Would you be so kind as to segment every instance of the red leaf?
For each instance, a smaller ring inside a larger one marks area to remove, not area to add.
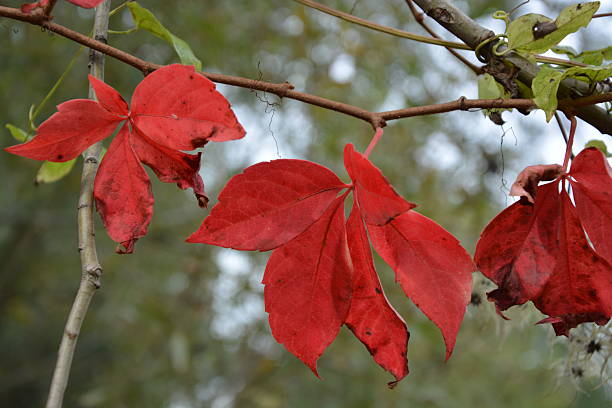
[[[539,181],[550,181],[555,179],[561,175],[563,170],[562,166],[555,164],[549,165],[541,165],[529,166],[519,173],[515,181],[511,186],[510,195],[513,196],[525,196],[529,202],[533,204],[535,200],[536,191]]]
[[[178,187],[182,189],[193,188],[195,194],[201,207],[206,207],[208,200],[205,193],[203,182],[199,174],[201,153],[193,155],[170,149],[154,142],[143,135],[138,135],[141,137],[134,137],[132,140],[134,151],[141,162],[149,166],[155,173],[160,181],[168,183],[176,183]]]
[[[36,137],[26,143],[6,148],[6,152],[37,160],[46,160],[58,162],[68,161],[76,157],[89,146],[109,136],[117,127],[120,121],[125,120],[109,112],[94,101],[78,99],[68,101],[58,105],[58,112],[53,115],[39,126]]]
[[[219,195],[219,201],[197,231],[188,238],[188,242],[203,243],[242,250],[257,250],[264,251],[273,249],[289,241],[301,233],[317,220],[341,190],[347,186],[329,169],[308,161],[283,159],[260,163],[245,169],[243,173],[232,178]]]
[[[160,69],[152,73],[138,85],[132,98],[132,115],[136,127],[157,143],[178,150],[192,150],[203,145],[209,140],[219,142],[242,138],[246,133],[237,120],[227,100],[215,90],[215,85],[205,77],[196,73],[194,67],[174,64]]]
[[[154,201],[148,176],[135,154],[130,142],[131,137],[126,123],[111,144],[100,166],[94,185],[94,197],[96,201],[96,206],[110,237],[125,248],[116,250],[121,253],[132,253],[135,241],[146,234],[148,225],[152,216]]]
[[[91,8],[95,7],[104,1],[105,0],[67,0],[70,2],[80,7],[85,8]]]
[[[397,280],[406,294],[442,331],[447,350],[445,358],[449,358],[454,347],[457,334],[470,298],[471,290],[471,274],[475,269],[471,258],[455,238],[443,228],[428,218],[413,211],[408,211],[383,226],[367,225],[375,249],[381,256],[395,271]]]
[[[106,154],[96,177],[97,187],[98,208],[111,237],[125,246],[124,252],[131,252],[136,239],[145,235],[152,211],[152,196],[144,192],[150,189],[148,177],[140,165],[139,160],[151,167],[161,181],[176,183],[181,189],[192,187],[201,207],[207,204],[202,178],[198,175],[200,154],[194,155],[181,152],[182,148],[190,149],[204,144],[208,138],[219,141],[224,140],[220,135],[242,137],[244,132],[233,114],[227,101],[214,90],[214,85],[191,67],[172,65],[160,69],[143,80],[135,91],[134,104],[131,111],[119,93],[103,82],[93,77],[88,77],[99,101],[71,100],[58,106],[59,111],[41,125],[33,141],[5,149],[11,153],[40,160],[66,161],[75,157],[89,146],[112,134],[120,122],[127,121],[122,130],[121,137]],[[164,134],[160,143],[159,129],[152,128],[153,136],[133,124],[139,122],[146,129],[150,124],[168,117],[180,125],[161,127]],[[215,126],[202,133],[204,117]],[[182,91],[188,94],[182,98],[177,99]],[[228,130],[225,125],[233,127]]]
[[[269,315],[269,322],[274,338],[310,367],[317,377],[316,362],[325,349],[335,338],[347,316],[351,298],[351,262],[349,258],[344,220],[344,196],[335,199],[321,217],[305,231],[294,239],[274,251],[267,265],[263,281],[265,288],[264,293],[265,307]]]
[[[609,235],[612,230],[612,170],[603,154],[597,148],[586,148],[573,160],[570,174],[576,181],[570,179],[573,189],[578,215],[598,254],[602,256],[612,263],[612,240]]]
[[[408,366],[406,353],[409,335],[404,321],[389,303],[385,296],[374,266],[367,236],[357,205],[354,205],[347,223],[347,236],[353,267],[353,291],[351,304],[346,324],[354,334],[367,348],[377,363],[395,376],[396,380],[400,380],[408,374]]]
[[[583,231],[575,209],[567,193],[564,189],[561,193],[561,201],[557,200],[560,217],[558,234],[559,254],[553,272],[547,281],[540,296],[534,300],[536,307],[545,314],[551,316],[550,320],[557,335],[567,335],[570,329],[583,322],[592,321],[601,325],[605,325],[612,315],[612,267],[606,260],[596,254],[589,245]]]
[[[539,295],[546,281],[552,273],[558,256],[557,251],[556,235],[559,214],[557,206],[559,182],[554,182],[539,187],[534,207],[524,199],[515,203],[503,211],[487,225],[478,242],[474,259],[480,271],[498,285],[498,289],[491,292],[488,297],[495,301],[498,310],[502,311],[514,305],[519,305]]]
[[[98,101],[105,109],[114,114],[125,117],[129,114],[129,109],[126,102],[116,90],[102,81],[90,75],[88,75],[89,82],[94,90]]]
[[[378,168],[373,165],[368,159],[361,154],[355,151],[352,144],[347,144],[345,148],[344,155],[345,166],[349,175],[353,181],[356,199],[359,204],[359,208],[366,223],[377,225],[383,225],[399,215],[415,207],[416,205],[405,200],[396,192]]]

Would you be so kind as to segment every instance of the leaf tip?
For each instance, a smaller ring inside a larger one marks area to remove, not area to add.
[[[121,242],[116,248],[115,251],[116,253],[121,255],[126,254],[130,254],[134,252],[134,247],[137,240],[137,238],[136,238]]]

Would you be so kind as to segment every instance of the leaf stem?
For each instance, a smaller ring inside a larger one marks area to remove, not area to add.
[[[372,139],[365,152],[364,151],[364,156],[368,159],[369,155],[383,135],[383,129],[379,127],[380,128],[376,128],[376,131]]]
[[[577,125],[576,117],[572,115],[569,118],[571,122],[570,132],[569,134],[569,138],[567,142],[565,155],[563,165],[563,173],[566,173],[567,171],[569,160],[572,153],[572,149],[574,137]]]
[[[83,153],[84,159],[78,207],[79,250],[81,259],[81,279],[78,291],[67,320],[61,341],[55,368],[46,405],[46,408],[61,408],[70,373],[72,361],[81,327],[93,295],[100,286],[100,280],[102,273],[102,268],[98,260],[95,242],[95,237],[93,213],[93,187],[100,154],[102,147],[101,143],[95,143]],[[110,6],[110,0],[106,0],[96,8],[94,24],[94,37],[106,40]],[[104,64],[104,55],[91,50],[90,59],[90,74],[103,80]],[[89,97],[95,96],[90,86]]]

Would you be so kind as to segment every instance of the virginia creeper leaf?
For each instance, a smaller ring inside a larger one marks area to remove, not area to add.
[[[132,98],[131,114],[137,128],[157,143],[178,150],[191,150],[203,146],[208,140],[218,142],[244,138],[245,131],[238,122],[226,99],[216,91],[214,83],[203,76],[196,73],[192,66],[172,65],[173,69],[159,70],[152,73],[137,86]]]
[[[263,278],[265,308],[269,315],[269,322],[274,338],[305,363],[318,376],[316,362],[326,348],[335,338],[347,316],[351,300],[351,263],[347,245],[344,218],[344,196],[335,199],[320,218],[305,231],[289,242],[274,251],[267,265]]]
[[[406,353],[409,334],[404,321],[389,303],[384,293],[375,269],[365,228],[357,205],[354,205],[347,223],[347,235],[349,248],[353,266],[353,284],[351,305],[346,321],[346,325],[365,346],[378,364],[395,376],[397,382],[408,374],[408,365]]]
[[[182,64],[189,65],[193,65],[198,70],[202,69],[201,61],[197,58],[188,44],[183,40],[179,38],[166,29],[158,19],[154,15],[151,11],[141,6],[135,0],[127,3],[135,23],[137,27],[148,31],[172,45]]]
[[[21,11],[28,14],[32,13],[34,10],[39,8],[42,9],[48,5],[49,4],[49,0],[39,0],[41,1],[30,3],[28,3],[21,5]]]
[[[236,119],[227,100],[214,89],[214,85],[190,66],[171,65],[162,68],[145,78],[135,90],[131,111],[121,96],[112,88],[94,77],[89,78],[98,100],[72,100],[58,106],[58,112],[41,124],[35,137],[27,143],[7,148],[9,152],[34,159],[61,162],[71,160],[92,144],[112,134],[121,122],[125,122],[117,139],[104,157],[96,178],[94,195],[109,235],[123,245],[122,253],[131,252],[135,241],[146,233],[152,210],[152,199],[149,180],[140,163],[144,163],[151,167],[161,181],[177,183],[180,188],[192,187],[201,206],[207,202],[202,181],[198,173],[200,154],[189,154],[182,152],[205,144],[209,138],[220,141],[243,137],[244,131]],[[169,118],[175,125],[160,126],[162,130],[149,126]],[[146,132],[151,129],[153,135]]]
[[[135,241],[146,234],[148,225],[152,216],[154,200],[149,179],[144,169],[138,160],[130,142],[131,135],[126,123],[111,144],[105,157],[100,166],[94,185],[94,195],[96,206],[109,235],[114,241],[119,242],[123,249],[117,249],[123,253],[132,253]]]
[[[76,158],[65,162],[55,162],[45,161],[38,171],[35,180],[35,184],[48,183],[52,183],[57,181],[61,179],[70,173],[76,161]]]
[[[550,165],[541,165],[529,166],[519,173],[515,181],[512,185],[510,191],[510,196],[519,196],[526,197],[531,204],[535,203],[534,197],[535,197],[538,185],[540,181],[550,181],[555,179],[562,174],[562,166],[555,164]]]
[[[307,161],[283,159],[257,164],[245,169],[243,173],[232,178],[218,196],[219,202],[214,207],[199,229],[188,238],[188,242],[204,243],[241,250],[254,250],[267,251],[286,243],[300,234],[317,220],[337,195],[339,191],[347,186],[332,172],[323,166]]]
[[[573,160],[570,175],[574,180],[570,179],[573,189],[578,215],[596,251],[610,263],[612,263],[612,242],[610,235],[612,228],[612,170],[603,154],[597,148],[586,148]]]
[[[487,295],[495,302],[498,311],[503,311],[514,305],[520,305],[538,296],[547,280],[552,273],[558,256],[556,244],[559,212],[557,204],[559,196],[558,192],[559,182],[554,182],[538,187],[534,205],[530,204],[526,199],[522,199],[504,210],[487,225],[478,242],[474,259],[480,271],[499,287]]]
[[[404,200],[393,188],[378,168],[373,165],[369,160],[360,153],[356,152],[352,144],[347,144],[345,148],[344,155],[345,166],[349,175],[353,181],[355,194],[362,215],[366,223],[376,225],[383,225],[390,221],[397,216],[415,207],[416,205]]]
[[[585,148],[593,147],[598,149],[604,156],[604,157],[608,158],[612,157],[612,154],[608,151],[607,146],[602,140],[592,139],[594,140],[590,140],[585,144]]]
[[[64,162],[75,158],[89,146],[105,138],[114,132],[120,122],[124,119],[106,110],[98,103],[91,100],[78,99],[68,101],[58,105],[58,112],[53,115],[39,126],[36,136],[29,142],[19,145],[9,147],[4,149],[10,153],[37,160],[46,160],[58,162]]]
[[[413,211],[408,211],[395,218],[384,226],[368,225],[368,230],[375,250],[391,267],[395,272],[397,280],[406,294],[424,314],[440,328],[446,345],[446,359],[450,357],[454,347],[458,331],[471,296],[471,274],[475,268],[470,256],[454,237],[440,226],[428,218]]]
[[[568,335],[569,330],[583,322],[592,321],[600,325],[605,325],[612,315],[612,266],[605,260],[597,255],[589,245],[583,231],[575,210],[566,191],[561,190],[561,199],[556,201],[560,217],[558,234],[559,250],[559,255],[553,271],[541,293],[534,301],[537,308],[551,317],[551,321],[557,335]]]

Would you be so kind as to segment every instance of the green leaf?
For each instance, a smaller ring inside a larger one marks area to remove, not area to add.
[[[479,99],[490,99],[505,98],[506,95],[505,90],[501,84],[497,82],[493,76],[489,74],[485,74],[480,76],[478,80],[478,95]]]
[[[583,3],[571,5],[563,9],[557,19],[553,21],[547,17],[537,14],[528,14],[520,17],[513,21],[508,28],[508,47],[522,52],[539,53],[545,52],[556,45],[568,35],[577,31],[582,27],[587,26],[600,5],[599,1]]]
[[[590,65],[601,65],[604,60],[612,60],[612,46],[596,50],[589,50],[578,53],[570,47],[558,46],[551,49],[554,52],[558,54],[564,54],[568,56],[570,60],[579,62]]]
[[[570,68],[565,71],[564,77],[569,77],[577,79],[589,83],[602,81],[611,76],[612,76],[612,65],[604,65],[606,66],[594,67],[574,67]]]
[[[5,126],[9,131],[13,138],[20,142],[26,142],[28,138],[28,133],[23,130],[11,124],[6,124]]]
[[[532,90],[534,94],[534,101],[539,108],[545,111],[546,115],[546,120],[550,121],[557,107],[557,93],[560,83],[564,76],[564,72],[553,69],[547,66],[543,66],[538,73],[532,82]]]
[[[612,155],[608,152],[606,144],[603,141],[599,140],[590,140],[585,144],[585,148],[594,147],[598,149],[607,157],[612,157]]]
[[[50,183],[55,182],[61,179],[70,173],[76,161],[76,157],[75,159],[69,161],[63,162],[53,162],[45,161],[39,169],[35,179],[36,184],[46,183]]]
[[[182,64],[189,65],[193,65],[198,70],[202,69],[201,61],[196,57],[187,43],[173,34],[163,26],[159,20],[147,9],[141,6],[136,2],[129,2],[127,4],[137,27],[148,31],[167,42],[173,46]]]

